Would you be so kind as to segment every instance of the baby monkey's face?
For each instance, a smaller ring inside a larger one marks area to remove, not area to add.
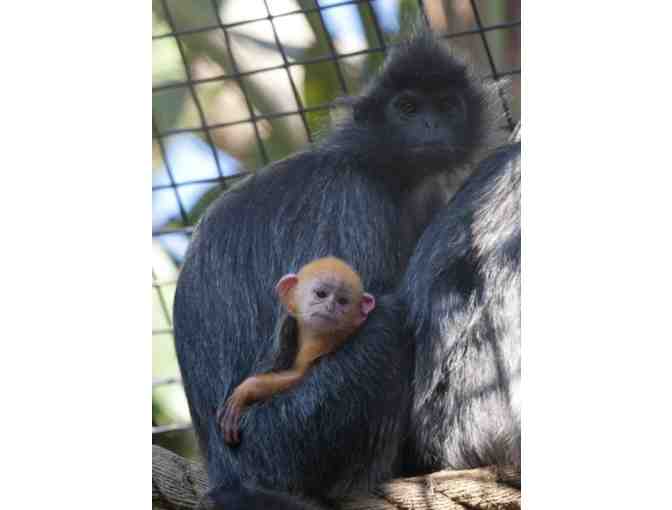
[[[323,257],[304,265],[298,273],[289,273],[281,277],[275,288],[281,302],[289,314],[296,319],[301,331],[309,331],[321,336],[335,333],[341,339],[350,335],[366,320],[368,315],[375,307],[375,297],[364,291],[360,276],[349,266],[341,260],[334,257]]]
[[[351,330],[357,329],[362,297],[362,292],[352,286],[350,282],[344,279],[328,275],[313,278],[305,282],[300,282],[297,289],[297,302],[300,316],[304,325],[316,332],[322,333]]]

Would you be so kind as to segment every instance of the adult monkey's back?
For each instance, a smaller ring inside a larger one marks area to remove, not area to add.
[[[408,312],[408,321],[415,336],[414,408],[411,416],[409,437],[415,451],[409,457],[416,470],[430,471],[442,468],[462,469],[492,464],[520,464],[520,380],[521,356],[520,333],[520,256],[521,228],[520,224],[521,144],[517,142],[499,148],[483,162],[449,204],[437,214],[418,242],[404,279],[401,295]]]
[[[464,63],[449,53],[430,35],[423,32],[391,52],[381,72],[352,103],[353,115],[319,145],[265,168],[241,188],[223,195],[208,209],[196,231],[179,280],[175,303],[176,347],[195,429],[206,458],[211,486],[233,487],[240,481],[270,488],[313,494],[337,494],[357,484],[372,483],[395,474],[409,407],[412,352],[401,337],[400,316],[388,300],[381,299],[377,310],[351,343],[317,364],[301,385],[249,410],[241,422],[242,445],[234,450],[225,445],[215,418],[217,409],[232,391],[273,348],[273,332],[281,310],[271,291],[279,277],[318,257],[330,255],[345,259],[363,278],[364,286],[377,297],[395,288],[420,230],[447,191],[436,185],[433,195],[418,201],[417,192],[440,173],[442,182],[456,187],[465,175],[462,169],[481,148],[488,128],[486,92]]]

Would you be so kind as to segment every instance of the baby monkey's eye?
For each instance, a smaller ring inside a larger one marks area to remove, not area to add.
[[[348,299],[344,298],[339,298],[337,301],[339,305],[343,305],[343,306],[348,304]]]
[[[327,293],[323,290],[319,290],[315,291],[315,295],[316,294],[318,298],[322,299],[326,297],[327,295]]]

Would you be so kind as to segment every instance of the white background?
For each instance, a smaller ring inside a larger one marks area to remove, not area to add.
[[[0,119],[0,218],[4,219],[0,283],[1,362],[3,465],[3,508],[150,508],[150,353],[151,305],[149,287],[151,217],[149,126],[151,95],[150,6],[140,17],[133,3],[80,3],[74,8],[63,2],[11,3],[3,9],[2,48],[21,48],[3,52]],[[670,9],[665,2],[523,2],[523,143],[524,501],[525,509],[666,507],[669,503],[670,413],[671,271],[671,134]],[[35,323],[31,310],[46,304],[41,323]],[[99,359],[109,360],[109,371],[101,371]],[[104,283],[100,277],[102,260],[108,268]]]

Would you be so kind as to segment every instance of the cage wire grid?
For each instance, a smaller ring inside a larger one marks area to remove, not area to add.
[[[392,45],[393,30],[386,30],[381,22],[377,4],[385,0],[295,1],[300,8],[274,12],[273,0],[261,0],[256,10],[263,15],[229,22],[222,14],[224,2],[215,0],[199,1],[201,7],[208,3],[211,11],[207,21],[184,23],[185,1],[153,0],[153,11],[167,29],[152,36],[153,43],[168,42],[176,46],[184,77],[154,84],[152,88],[153,106],[152,130],[153,148],[163,170],[161,179],[153,183],[153,205],[159,194],[172,194],[171,220],[153,224],[153,243],[162,246],[164,239],[175,237],[181,240],[181,252],[168,254],[161,251],[162,259],[152,266],[173,262],[175,268],[167,278],[153,267],[152,280],[154,299],[153,343],[158,339],[172,344],[172,297],[175,288],[179,263],[198,217],[204,208],[185,203],[184,191],[190,187],[208,188],[206,195],[213,197],[230,188],[232,183],[285,154],[274,154],[269,150],[268,123],[298,116],[299,122],[293,126],[301,130],[303,143],[313,142],[321,123],[310,119],[310,115],[327,115],[334,105],[336,96],[353,94],[361,79],[349,80],[343,67],[353,59],[385,54]],[[479,41],[484,76],[497,83],[520,77],[520,6],[518,1],[496,0],[400,1],[396,3],[411,16],[420,17],[444,38],[455,42],[472,36],[472,43],[465,53],[469,55],[475,48],[474,37]],[[212,176],[193,178],[176,173],[174,158],[169,155],[169,143],[174,137],[185,134],[198,137],[214,171]],[[241,66],[234,39],[242,38],[239,29],[259,23],[265,23],[271,30],[265,44],[281,59],[278,64],[262,66]],[[331,11],[348,6],[357,8],[365,30],[370,30],[366,40],[367,47],[355,50],[340,51],[326,18]],[[284,108],[279,111],[261,107],[253,97],[250,79],[272,72],[283,73],[289,85],[288,95],[295,104],[294,108]],[[334,98],[309,105],[293,70],[319,64],[330,65],[336,84]],[[212,121],[200,87],[224,86],[234,84],[245,113],[243,118],[224,121]],[[322,54],[302,56],[284,42],[278,26],[280,21],[294,16],[305,16],[314,32],[317,46],[322,41]],[[251,129],[250,151],[256,154],[243,163],[236,161],[217,144],[216,131],[248,125]],[[180,108],[189,103],[196,126],[167,125],[161,119],[162,112],[156,103],[158,95],[178,91],[182,96]],[[194,71],[200,40],[193,37],[217,38],[224,63],[213,75],[197,76]],[[514,66],[507,68],[497,61],[489,33],[511,36]],[[517,119],[510,102],[518,98],[498,87],[503,131],[512,131]],[[166,422],[165,418],[159,423],[153,418],[153,440],[166,433],[191,430],[189,422]],[[163,387],[179,386],[181,382],[178,375],[160,376],[154,374],[153,391]],[[471,26],[451,30],[449,15],[457,13],[471,21]],[[492,11],[496,3],[495,15],[490,12],[487,21],[483,11]],[[292,153],[300,146],[300,142],[285,152]]]

